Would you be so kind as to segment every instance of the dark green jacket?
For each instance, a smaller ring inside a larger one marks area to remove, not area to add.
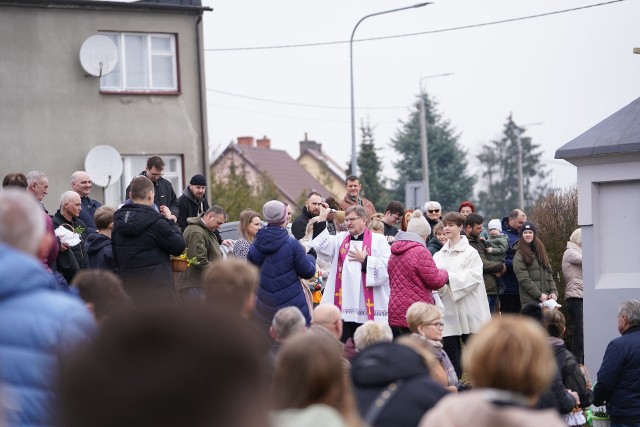
[[[539,263],[535,255],[531,265],[527,266],[524,262],[522,255],[519,251],[514,255],[513,262],[513,269],[519,284],[519,288],[520,300],[522,305],[531,302],[539,303],[541,294],[544,293],[548,295],[552,293],[558,295],[557,288],[553,276],[551,268],[545,269]]]
[[[467,235],[469,243],[479,254],[483,264],[483,278],[487,295],[497,295],[497,289],[495,273],[499,273],[502,269],[504,265],[502,262],[493,261],[489,260],[485,251],[484,243],[478,239],[471,238]]]
[[[206,228],[201,219],[202,215],[192,218],[188,218],[186,227],[183,234],[187,247],[187,258],[196,257],[198,264],[190,266],[183,272],[176,290],[180,290],[193,287],[197,288],[201,287],[200,281],[203,270],[217,257],[222,257],[222,252],[216,236],[210,230]]]

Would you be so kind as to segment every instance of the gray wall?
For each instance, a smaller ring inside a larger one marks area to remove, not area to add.
[[[617,316],[620,303],[625,300],[640,298],[640,252],[637,245],[640,240],[640,223],[637,216],[640,211],[640,160],[637,154],[630,153],[618,156],[598,156],[570,161],[578,166],[579,222],[582,228],[583,250],[585,354],[585,364],[595,379],[608,343],[619,334],[617,330]]]
[[[199,14],[55,8],[12,7],[0,6],[0,146],[2,153],[0,177],[9,172],[43,171],[49,175],[50,191],[44,202],[50,211],[57,209],[60,194],[68,189],[71,173],[84,167],[85,156],[93,146],[104,144],[111,145],[122,154],[183,154],[183,171],[186,178],[196,173],[203,173],[203,141],[199,98],[204,88],[199,85],[197,69],[196,24]],[[99,94],[99,78],[86,75],[79,62],[79,51],[83,41],[101,30],[177,33],[178,69],[181,95],[131,95]],[[103,191],[95,186],[91,196],[101,200]],[[207,137],[205,123],[204,142]],[[179,195],[183,189],[175,189]]]

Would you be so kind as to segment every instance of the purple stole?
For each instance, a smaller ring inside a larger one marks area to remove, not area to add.
[[[348,232],[340,247],[337,268],[337,275],[335,285],[334,304],[340,309],[342,309],[342,275],[344,262],[350,247],[351,236]],[[368,320],[374,320],[374,300],[373,289],[366,286],[366,273],[362,271],[361,278],[366,303]],[[368,228],[365,227],[363,239],[363,248],[369,257],[371,255],[372,233]]]

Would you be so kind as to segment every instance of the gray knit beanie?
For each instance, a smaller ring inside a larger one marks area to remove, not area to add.
[[[281,225],[285,223],[287,216],[287,209],[284,203],[276,200],[271,200],[263,205],[263,216],[266,222],[269,224]]]

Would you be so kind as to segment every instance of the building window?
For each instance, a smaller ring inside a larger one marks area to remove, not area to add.
[[[100,83],[101,92],[178,92],[177,71],[176,36],[172,34],[116,33],[100,33],[111,38],[118,48],[119,56],[118,64],[114,71],[100,78]]]
[[[119,180],[106,188],[105,195],[105,204],[113,207],[117,207],[127,199],[125,192],[132,179],[138,175],[146,169],[146,163],[149,155],[122,155],[123,165],[123,173]],[[164,154],[160,155],[165,163],[163,178],[171,182],[173,188],[177,196],[181,195],[183,191],[182,155],[168,155]]]

